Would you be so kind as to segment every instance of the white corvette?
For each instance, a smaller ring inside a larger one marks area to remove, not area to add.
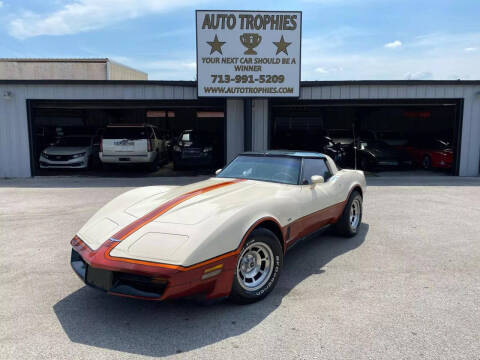
[[[159,300],[195,295],[202,295],[210,299],[230,296],[235,301],[245,303],[256,301],[266,296],[274,287],[279,277],[286,251],[297,241],[318,230],[332,224],[338,233],[345,236],[355,236],[362,220],[362,201],[366,186],[364,172],[353,170],[338,170],[332,159],[320,153],[284,151],[271,151],[264,153],[244,153],[239,155],[213,178],[183,187],[154,186],[135,189],[117,197],[102,208],[84,225],[72,240],[71,265],[79,277],[87,284],[116,295]]]

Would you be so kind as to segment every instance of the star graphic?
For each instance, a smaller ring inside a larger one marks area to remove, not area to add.
[[[288,54],[287,48],[291,43],[292,42],[287,42],[284,40],[284,36],[282,34],[280,41],[278,42],[273,42],[274,45],[278,47],[277,48],[276,54],[277,56],[280,52],[284,52],[287,56]]]
[[[223,56],[222,49],[221,47],[227,42],[223,42],[219,41],[217,36],[216,33],[213,41],[207,41],[207,42],[211,47],[210,55],[216,51],[218,51]]]

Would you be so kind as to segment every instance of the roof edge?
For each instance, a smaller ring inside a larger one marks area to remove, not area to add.
[[[130,66],[124,64],[116,61],[109,58],[107,58],[107,62],[108,62],[111,64],[125,68],[136,72],[141,73],[147,76],[148,79],[148,73]]]
[[[65,62],[82,63],[86,62],[97,63],[106,63],[111,59],[105,58],[0,58],[0,62],[27,62],[32,63],[39,62],[37,63],[44,62]]]
[[[480,85],[480,80],[340,80],[338,81],[302,81],[300,85],[306,87],[323,86],[353,85]]]
[[[77,80],[63,79],[41,80],[4,80],[0,79],[0,84],[12,84],[35,85],[154,85],[173,86],[196,87],[198,83],[195,81],[169,80]]]
[[[181,80],[73,80],[69,79],[33,80],[16,80],[0,79],[0,84],[14,84],[39,85],[43,84],[50,85],[60,84],[79,85],[99,85],[103,84],[114,85],[159,85],[174,86],[197,87],[197,81]],[[301,87],[327,86],[358,85],[378,85],[382,86],[395,85],[480,85],[480,80],[342,80],[338,81],[301,81]]]

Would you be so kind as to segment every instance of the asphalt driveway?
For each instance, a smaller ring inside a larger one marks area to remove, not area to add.
[[[480,359],[480,178],[426,177],[392,177],[368,178],[369,187],[365,197],[363,223],[359,236],[348,240],[326,234],[300,244],[288,253],[278,286],[264,301],[244,307],[226,302],[206,307],[190,301],[155,303],[109,296],[86,287],[73,273],[69,264],[69,241],[80,226],[104,203],[132,187],[165,183],[178,185],[195,181],[202,178],[85,178],[63,177],[0,180],[0,359],[126,359],[167,356],[191,359],[368,359]]]

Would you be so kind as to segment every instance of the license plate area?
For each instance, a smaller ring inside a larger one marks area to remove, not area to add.
[[[127,162],[131,160],[130,158],[126,157],[121,157],[120,156],[119,161],[123,161]]]
[[[399,164],[398,161],[381,161],[380,164],[390,166],[397,166]]]
[[[184,151],[182,153],[182,158],[197,158],[201,157],[201,152],[197,150],[189,149],[184,149]]]
[[[100,269],[88,266],[86,270],[86,282],[90,285],[107,291],[111,289],[113,282],[113,272],[108,270]]]
[[[120,141],[114,141],[114,145],[119,146],[134,146],[134,141],[128,140],[122,140]]]

